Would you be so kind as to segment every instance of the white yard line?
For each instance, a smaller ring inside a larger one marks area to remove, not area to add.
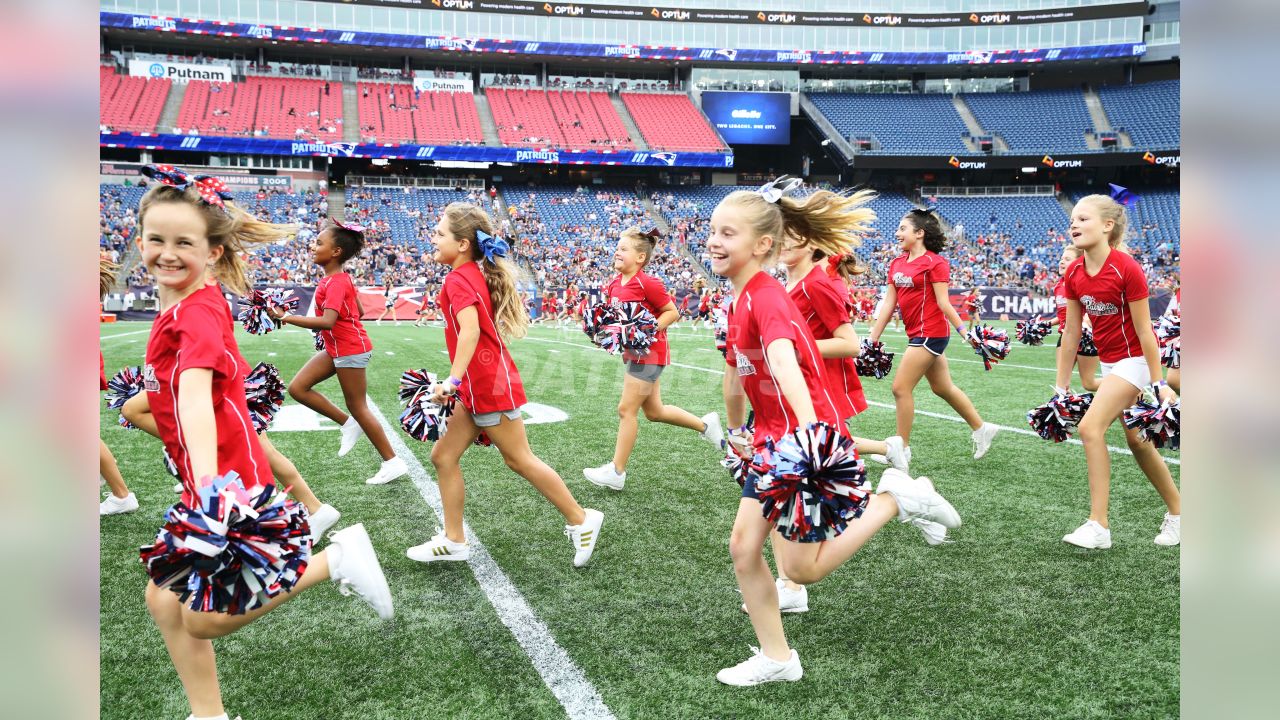
[[[511,632],[530,659],[536,671],[565,710],[570,720],[615,720],[615,716],[605,704],[599,692],[567,653],[556,641],[548,628],[537,616],[524,597],[500,568],[471,528],[464,521],[464,529],[470,545],[471,558],[468,562],[480,586],[502,622]],[[396,454],[406,461],[410,476],[423,498],[443,524],[443,508],[438,488],[414,453],[410,451],[397,430],[391,426],[370,396],[367,404],[382,426]],[[570,562],[570,548],[565,544],[555,561]]]
[[[134,331],[108,335],[100,335],[100,341],[104,341],[124,337],[142,334],[149,334],[151,330],[150,328],[142,330]]]

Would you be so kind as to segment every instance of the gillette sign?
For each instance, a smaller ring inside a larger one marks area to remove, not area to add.
[[[790,140],[790,97],[788,93],[726,92],[707,91],[701,94],[702,108],[716,130],[728,144],[788,144]]]
[[[157,79],[165,79],[184,84],[192,80],[200,80],[220,82],[232,82],[232,71],[229,65],[218,65],[188,64],[138,58],[132,58],[129,62],[129,75]]]

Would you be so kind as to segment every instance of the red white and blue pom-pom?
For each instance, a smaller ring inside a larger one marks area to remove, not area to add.
[[[982,358],[985,368],[988,372],[991,367],[1007,357],[1010,349],[1010,342],[1006,331],[983,324],[971,326],[965,337],[977,355]]]
[[[247,299],[246,306],[241,309],[238,318],[247,332],[257,335],[266,334],[281,327],[281,323],[269,313],[269,309],[282,308],[287,312],[295,312],[301,300],[292,290],[272,288],[264,290],[256,289],[252,291]]]
[[[1037,315],[1030,319],[1021,321],[1016,324],[1015,334],[1020,343],[1032,346],[1042,345],[1044,338],[1050,333],[1052,325]]]
[[[325,351],[325,344],[322,336],[320,332],[313,332],[314,340],[314,346],[316,351]]]
[[[1080,340],[1078,344],[1077,353],[1083,355],[1096,356],[1098,351],[1093,338],[1093,334],[1091,329],[1082,327]]]
[[[726,439],[721,441],[721,448],[726,454],[720,464],[729,471],[731,477],[740,487],[744,485],[752,471],[759,473],[764,471],[764,467],[753,465],[754,458],[743,455],[751,452],[749,439],[754,433],[754,411],[751,410],[745,423],[740,429],[731,430]],[[734,439],[738,439],[739,443],[730,442]]]
[[[1174,403],[1160,402],[1150,393],[1144,393],[1136,405],[1125,410],[1123,416],[1124,425],[1130,429],[1136,429],[1142,439],[1150,442],[1158,448],[1180,449],[1180,399]]]
[[[1080,422],[1089,408],[1094,397],[1092,393],[1057,395],[1044,404],[1027,412],[1027,419],[1030,426],[1040,437],[1056,443],[1064,442],[1076,431]]]
[[[196,611],[241,614],[259,607],[278,594],[291,590],[306,571],[312,548],[308,518],[304,507],[289,498],[273,484],[248,490],[235,472],[211,479],[207,477],[197,483],[195,508],[180,502],[170,508],[154,544],[140,548],[140,558],[152,580],[161,588],[167,588],[178,594],[184,604]]]
[[[776,443],[768,442],[752,463],[766,470],[756,480],[756,487],[764,515],[786,539],[796,542],[821,542],[842,534],[850,521],[860,516],[868,503],[870,491],[866,483],[866,470],[852,439],[842,436],[838,428],[819,422],[790,433]]]
[[[286,389],[277,369],[274,365],[260,361],[246,377],[244,383],[246,399],[256,433],[265,432],[277,412],[283,404]]]
[[[1180,313],[1176,310],[1166,314],[1153,323],[1153,328],[1160,347],[1161,364],[1171,369],[1180,369]]]
[[[402,429],[414,439],[425,442],[436,442],[445,435],[449,418],[454,412],[457,400],[456,396],[450,397],[443,405],[432,402],[432,387],[439,383],[436,375],[424,369],[411,369],[402,372],[399,394],[399,398],[404,408],[399,418]],[[492,446],[492,441],[485,432],[481,431],[473,444],[485,446]]]
[[[855,360],[856,371],[859,376],[870,377],[881,379],[890,374],[892,368],[894,353],[884,351],[884,343],[877,341],[873,342],[868,338],[863,338],[861,342],[861,352]]]
[[[120,410],[129,399],[143,390],[143,374],[141,366],[130,366],[122,369],[109,379],[104,397],[107,407],[111,409]],[[130,430],[137,427],[131,423],[121,414],[118,420],[120,426]]]
[[[583,320],[583,329],[594,344],[615,355],[624,351],[637,355],[645,355],[656,338],[657,330],[657,319],[638,302],[625,303],[599,304],[589,309]]]

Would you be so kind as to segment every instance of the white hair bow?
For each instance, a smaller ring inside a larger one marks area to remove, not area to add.
[[[784,175],[761,186],[758,192],[768,203],[776,203],[784,196],[799,189],[803,182],[802,178],[794,178]]]

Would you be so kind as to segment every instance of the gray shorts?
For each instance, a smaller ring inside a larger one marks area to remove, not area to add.
[[[497,411],[480,414],[473,414],[472,419],[477,427],[484,428],[497,426],[500,422],[500,418],[505,415],[510,420],[518,420],[522,417],[520,409],[513,409],[505,411]]]
[[[360,369],[367,368],[371,359],[372,351],[368,351],[363,353],[333,358],[334,367],[345,369],[351,368]]]
[[[653,383],[657,382],[664,370],[666,366],[655,364],[643,364],[631,362],[626,362],[626,369],[627,374],[644,382]]]

